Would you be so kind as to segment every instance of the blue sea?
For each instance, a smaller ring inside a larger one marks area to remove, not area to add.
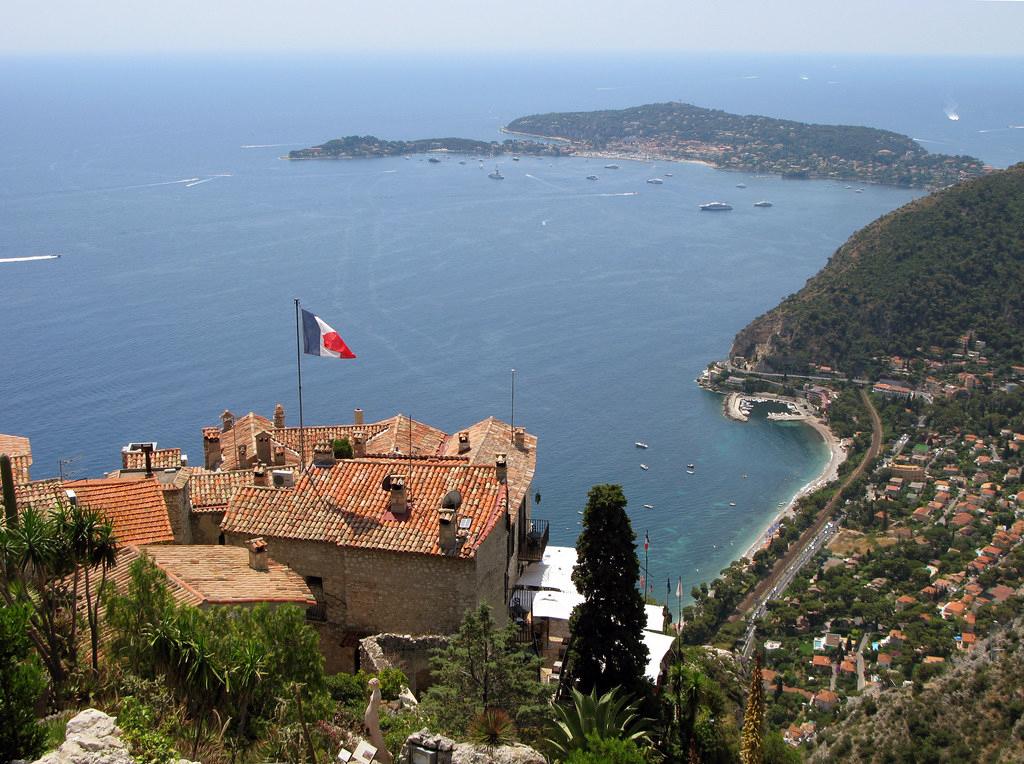
[[[721,416],[721,400],[692,383],[707,361],[725,356],[736,331],[802,285],[855,229],[915,198],[918,192],[737,174],[691,164],[621,162],[617,172],[585,159],[500,159],[504,182],[487,179],[493,164],[451,157],[431,165],[423,157],[337,162],[281,162],[286,151],[352,133],[400,139],[452,135],[495,140],[502,125],[524,113],[621,107],[675,99],[737,112],[888,128],[912,135],[933,151],[973,154],[1000,168],[1024,158],[1024,104],[1019,87],[1020,60],[697,57],[385,59],[241,58],[0,58],[0,259],[61,252],[61,260],[0,265],[2,345],[0,431],[32,437],[36,478],[58,474],[95,475],[118,466],[121,445],[142,439],[180,447],[201,463],[201,426],[217,423],[221,410],[270,412],[279,400],[296,422],[294,296],[335,326],[360,358],[352,363],[310,358],[303,365],[306,422],[346,422],[357,405],[372,419],[403,412],[451,431],[489,415],[510,417],[510,370],[516,368],[515,419],[540,437],[535,515],[552,520],[552,542],[572,545],[589,486],[612,481],[624,486],[639,542],[649,536],[649,577],[656,595],[712,577],[759,536],[780,505],[820,472],[827,458],[821,438],[805,426],[730,422]],[[697,205],[716,199],[735,205],[729,214],[699,213]]]

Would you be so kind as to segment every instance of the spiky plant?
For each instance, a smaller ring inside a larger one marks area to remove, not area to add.
[[[622,692],[620,688],[614,688],[598,697],[595,689],[586,695],[573,688],[571,705],[553,705],[553,719],[545,741],[556,759],[566,759],[574,750],[586,750],[588,735],[603,739],[620,739],[631,740],[641,745],[649,743],[650,720],[640,716],[638,712],[639,702],[631,702]]]
[[[764,757],[763,751],[764,741],[765,704],[763,685],[761,656],[757,653],[751,677],[751,682],[742,730],[740,758],[741,764],[762,764]]]
[[[469,739],[475,743],[490,746],[506,745],[514,741],[515,727],[511,718],[504,710],[496,708],[489,708],[472,718],[468,730]]]

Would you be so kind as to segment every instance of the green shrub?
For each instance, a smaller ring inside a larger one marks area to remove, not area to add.
[[[397,668],[393,667],[389,667],[380,671],[377,677],[380,683],[381,696],[385,700],[397,700],[400,692],[403,687],[408,685],[408,679],[404,672]]]
[[[0,610],[0,761],[10,761],[16,759],[32,760],[42,753],[47,731],[36,721],[33,707],[45,690],[46,684],[39,661],[30,650],[30,643],[27,635],[28,609],[24,607],[12,607],[2,606]]]
[[[134,760],[140,764],[165,764],[179,758],[171,738],[165,731],[157,714],[152,708],[133,696],[123,699],[117,718],[118,723]]]

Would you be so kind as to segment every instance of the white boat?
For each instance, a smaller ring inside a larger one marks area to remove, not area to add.
[[[735,507],[736,506],[736,502],[729,502],[729,506],[731,507]]]
[[[641,469],[645,471],[649,470],[649,468],[647,464],[641,463],[640,466]]]
[[[431,163],[440,163],[441,160],[435,157],[432,156],[428,158],[428,162]]]
[[[702,211],[729,211],[733,209],[732,206],[724,202],[716,201],[702,204],[698,207]]]
[[[500,169],[496,166],[494,172],[487,174],[489,178],[497,180],[503,180],[504,176],[500,173]]]
[[[688,470],[693,470],[695,469],[695,465],[691,463],[686,465]]]
[[[607,164],[603,167],[605,167],[605,169],[611,169],[616,170],[614,169],[619,169],[619,166],[616,164]]]
[[[513,155],[512,160],[517,162],[521,160],[520,159],[518,156],[514,156]]]
[[[585,177],[587,178],[586,179],[593,181],[599,180],[597,175],[589,175]]]
[[[673,177],[673,173],[667,172],[663,174],[666,177]]]
[[[657,185],[663,184],[663,180],[659,178],[651,178],[646,181],[648,184],[652,184]]]
[[[772,202],[765,200],[760,200],[762,201],[755,202],[753,206],[755,207],[764,208],[772,207],[773,206]]]
[[[634,444],[637,448],[646,449],[649,447],[647,443],[638,441]]]
[[[643,504],[643,508],[648,509],[653,509],[654,507],[654,505],[650,504]]]
[[[746,184],[742,183],[738,183],[737,185],[736,183],[736,188],[740,189],[744,189],[747,188]]]

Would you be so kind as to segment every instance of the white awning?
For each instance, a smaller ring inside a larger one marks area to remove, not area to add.
[[[576,589],[571,579],[573,569],[577,560],[576,550],[572,547],[558,547],[548,546],[545,551],[541,562],[536,562],[529,564],[516,583],[518,587],[530,589],[553,589],[558,591],[576,593]]]
[[[674,644],[675,638],[668,635],[645,630],[643,634],[643,640],[648,649],[649,655],[645,675],[651,682],[656,684],[661,674],[662,666],[665,657]]]
[[[664,608],[659,605],[646,604],[645,606],[646,622],[645,629],[655,632],[660,633],[664,631]]]
[[[532,614],[534,618],[544,618],[568,621],[575,606],[584,601],[583,597],[575,593],[570,593],[555,591],[543,591],[537,593],[533,600]]]

